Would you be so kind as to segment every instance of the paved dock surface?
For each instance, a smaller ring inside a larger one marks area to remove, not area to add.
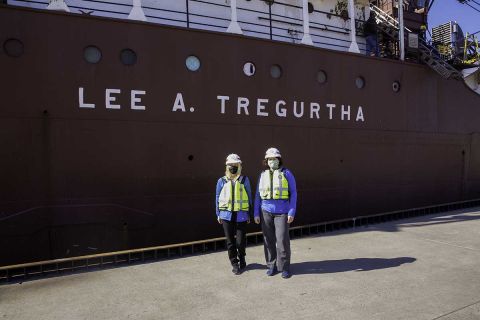
[[[250,265],[241,276],[231,274],[226,251],[146,264],[62,276],[0,286],[0,319],[46,319],[50,320],[103,319],[312,319],[383,319],[435,319],[446,320],[480,319],[480,208],[474,208],[329,233],[316,236],[292,240],[292,278],[285,280],[279,275],[267,278],[262,246],[247,247],[247,261]]]

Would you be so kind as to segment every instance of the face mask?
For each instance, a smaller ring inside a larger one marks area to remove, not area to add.
[[[231,174],[236,174],[238,171],[238,167],[236,166],[229,166],[228,169]]]
[[[279,160],[277,159],[269,159],[268,161],[268,165],[270,168],[270,169],[274,170],[278,169],[279,165]]]

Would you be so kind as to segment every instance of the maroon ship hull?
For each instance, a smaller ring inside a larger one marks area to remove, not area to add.
[[[253,38],[127,21],[5,7],[0,7],[0,43],[17,38],[24,45],[23,55],[17,57],[8,56],[5,45],[0,53],[1,87],[0,128],[0,266],[10,264],[213,238],[223,234],[215,219],[214,192],[216,181],[223,173],[225,155],[234,152],[242,157],[245,173],[256,184],[265,150],[273,145],[281,150],[286,165],[296,176],[298,191],[297,225],[321,222],[428,205],[478,198],[480,194],[480,98],[460,81],[444,80],[424,66]],[[96,64],[87,63],[83,56],[84,48],[92,44],[102,50],[102,60]],[[119,53],[127,47],[137,54],[137,62],[129,67],[122,64]],[[188,55],[196,55],[202,61],[200,70],[192,73],[184,65]],[[242,69],[245,61],[256,64],[256,76],[246,77]],[[279,80],[270,77],[270,66],[278,64],[284,72]],[[326,72],[328,80],[322,85],[316,80],[319,69]],[[359,90],[354,83],[357,76],[365,79],[365,87]],[[247,108],[238,108],[239,96],[250,100]],[[392,90],[394,80],[401,84],[399,93]]]

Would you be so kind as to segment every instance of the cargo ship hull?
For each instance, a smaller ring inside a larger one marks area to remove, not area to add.
[[[273,145],[281,150],[285,164],[296,176],[298,191],[297,226],[427,205],[480,198],[480,98],[460,81],[444,80],[424,66],[304,46],[213,32],[163,26],[144,23],[0,6],[0,43],[14,38],[24,45],[19,57],[8,56],[5,44],[0,54],[1,85],[0,128],[0,266],[19,263],[206,239],[223,235],[215,217],[215,183],[224,171],[224,158],[233,151],[243,157],[243,173],[256,184],[265,150]],[[84,60],[84,48],[96,46],[103,54],[96,65]],[[137,55],[134,65],[123,65],[120,52],[128,48]],[[185,59],[193,54],[201,61],[200,69],[194,73],[186,68]],[[246,61],[255,64],[255,75],[247,77],[242,70]],[[271,65],[279,66],[283,75],[277,79],[271,77]],[[328,77],[324,84],[317,80],[319,70]],[[394,81],[401,85],[398,93],[391,89]],[[357,89],[358,77],[364,81],[364,88]],[[249,231],[259,230],[253,224]]]

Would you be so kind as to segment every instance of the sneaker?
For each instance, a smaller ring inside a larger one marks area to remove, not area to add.
[[[235,264],[231,267],[233,267],[232,269],[232,273],[236,275],[240,275],[241,273],[240,269],[238,264]]]
[[[287,279],[291,277],[291,273],[288,271],[284,270],[282,273],[282,278]]]
[[[267,270],[266,274],[268,275],[266,276],[272,276],[276,274],[277,272],[277,271],[276,267],[274,267],[272,268]]]

